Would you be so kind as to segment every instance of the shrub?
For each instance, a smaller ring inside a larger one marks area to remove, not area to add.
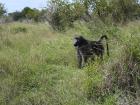
[[[26,33],[27,31],[28,30],[24,27],[17,27],[13,29],[14,33],[18,33],[21,32]]]

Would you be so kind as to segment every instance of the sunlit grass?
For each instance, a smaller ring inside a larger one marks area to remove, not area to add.
[[[140,22],[136,21],[120,27],[114,26],[107,26],[100,22],[101,23],[97,25],[80,22],[75,23],[75,27],[64,32],[57,32],[53,30],[48,24],[43,23],[35,24],[15,23],[5,24],[0,26],[0,105],[33,105],[31,104],[39,105],[96,105],[94,104],[113,105],[117,102],[118,96],[121,92],[111,93],[113,92],[107,93],[104,86],[108,86],[111,91],[112,88],[116,91],[117,87],[114,89],[114,85],[109,87],[110,83],[106,85],[107,76],[111,74],[113,77],[111,78],[116,78],[113,74],[112,68],[116,70],[121,68],[114,68],[119,63],[125,64],[125,60],[130,53],[128,52],[133,52],[133,55],[139,59],[140,54],[139,49],[140,44],[138,39],[140,31]],[[109,58],[105,52],[104,61],[97,60],[97,61],[87,64],[87,66],[82,69],[77,69],[76,52],[73,46],[73,36],[81,34],[87,38],[93,40],[97,40],[103,33],[108,34],[109,40],[110,56]]]

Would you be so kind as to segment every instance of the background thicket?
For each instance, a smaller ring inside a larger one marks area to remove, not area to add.
[[[44,10],[39,10],[26,7],[21,11],[17,11],[9,14],[6,14],[5,6],[1,4],[0,9],[1,22],[0,27],[0,105],[139,105],[140,101],[140,62],[140,23],[139,19],[140,13],[140,6],[138,1],[132,0],[94,0],[75,0],[71,2],[64,0],[51,0]],[[77,35],[81,35],[90,40],[98,40],[102,34],[106,34],[109,38],[109,42],[110,56],[108,57],[105,51],[104,60],[101,62],[98,58],[93,62],[89,62],[83,69],[78,69],[77,66],[76,52],[73,46],[73,38]]]
[[[29,7],[22,8],[24,9],[20,11],[16,11],[12,13],[8,13],[7,18],[7,22],[10,18],[11,19],[14,21],[24,21],[26,20],[28,22],[42,22],[47,21],[53,28],[53,29],[62,31],[66,29],[66,27],[73,27],[73,22],[77,21],[78,20],[82,20],[88,22],[95,20],[95,18],[100,18],[105,24],[109,24],[113,23],[114,24],[121,23],[123,24],[131,20],[139,19],[140,17],[140,5],[138,0],[70,0],[72,1],[66,0],[49,0],[47,3],[46,7],[43,8],[45,9],[40,10],[33,8],[33,9]],[[6,11],[3,4],[0,4],[0,16],[4,15]]]

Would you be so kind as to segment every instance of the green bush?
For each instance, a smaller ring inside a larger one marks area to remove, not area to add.
[[[26,33],[27,31],[28,30],[24,27],[17,27],[13,29],[13,32],[16,33],[21,33],[19,32]]]

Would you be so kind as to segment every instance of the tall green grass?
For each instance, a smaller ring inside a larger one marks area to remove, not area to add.
[[[114,105],[121,102],[119,97],[125,95],[124,91],[120,85],[124,82],[119,82],[129,78],[125,75],[130,73],[130,66],[134,67],[136,73],[138,73],[140,54],[140,42],[139,44],[140,23],[139,21],[131,22],[125,26],[120,26],[106,25],[100,21],[96,21],[91,23],[77,22],[74,24],[74,28],[69,29],[65,32],[57,32],[53,31],[49,25],[40,23],[38,24],[11,23],[2,25],[0,27],[0,104],[4,105],[65,105]],[[87,66],[82,69],[77,69],[76,52],[73,46],[73,37],[77,35],[82,35],[88,39],[92,40],[96,40],[103,34],[108,35],[109,39],[110,56],[109,58],[105,52],[104,60],[102,62],[98,59],[94,62],[87,63]],[[128,86],[124,84],[124,87],[128,92],[130,88],[127,90]],[[136,79],[135,84],[139,77],[137,74]],[[129,101],[128,95],[124,97]],[[138,88],[138,84],[133,85]],[[129,62],[132,65],[128,65]],[[126,100],[123,97],[122,100]]]

